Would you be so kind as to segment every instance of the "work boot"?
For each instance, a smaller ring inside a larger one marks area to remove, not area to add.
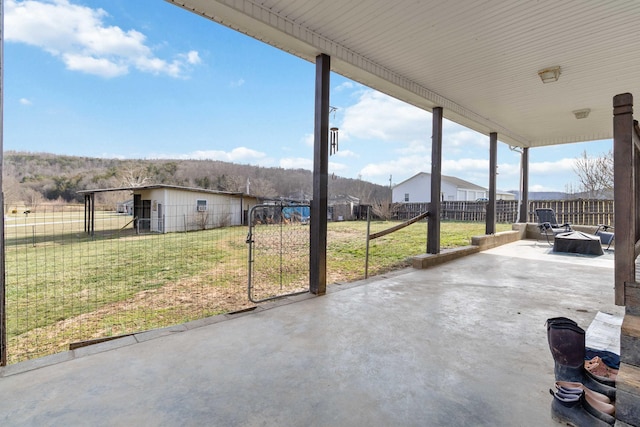
[[[557,392],[550,391],[554,398],[551,407],[551,415],[554,420],[560,423],[564,423],[576,427],[608,427],[614,424],[616,419],[606,414],[602,414],[609,417],[609,421],[606,421],[597,416],[595,416],[587,410],[588,404],[583,395],[565,394],[559,391]]]
[[[581,383],[586,387],[594,391],[604,394],[612,400],[615,400],[615,388],[600,383],[587,374],[584,365],[584,361],[586,352],[585,347],[585,331],[578,326],[570,323],[552,323],[548,325],[548,338],[550,350],[554,359],[554,371],[556,381],[568,381]]]

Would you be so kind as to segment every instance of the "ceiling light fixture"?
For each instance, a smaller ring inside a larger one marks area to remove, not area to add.
[[[538,75],[539,75],[543,83],[549,83],[554,82],[558,80],[561,73],[560,65],[555,67],[552,67],[548,68],[538,71]]]
[[[588,109],[584,109],[576,110],[572,112],[575,116],[576,119],[583,119],[588,117],[590,113],[591,110],[587,108]]]

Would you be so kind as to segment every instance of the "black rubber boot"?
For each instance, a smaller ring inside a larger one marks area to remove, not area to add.
[[[560,423],[565,423],[575,427],[607,427],[613,424],[591,414],[586,408],[586,404],[583,395],[566,395],[560,392],[554,392],[550,389],[550,393],[554,396],[551,407],[551,415],[554,420]],[[614,423],[615,418],[608,416]]]
[[[552,324],[553,325],[569,325],[578,326],[578,325],[574,320],[564,317],[553,317],[555,318],[551,318],[547,319],[546,323],[548,339],[549,341],[549,332]]]
[[[564,322],[560,323],[556,322],[548,324],[548,338],[550,350],[554,359],[555,364],[554,369],[556,381],[567,381],[580,382],[586,387],[594,391],[604,394],[612,400],[615,400],[615,388],[607,385],[602,384],[588,375],[584,367],[585,352],[585,331],[578,326],[573,324]]]

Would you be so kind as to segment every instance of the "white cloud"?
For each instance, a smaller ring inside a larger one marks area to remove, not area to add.
[[[359,156],[358,154],[350,150],[340,150],[334,154],[337,157],[345,157],[358,158]]]
[[[198,52],[194,51],[179,55],[170,61],[156,57],[151,48],[146,45],[146,36],[134,29],[126,31],[118,27],[105,24],[108,13],[104,10],[73,4],[68,0],[27,0],[23,1],[7,0],[5,4],[5,31],[6,41],[24,43],[41,48],[62,61],[69,70],[110,78],[127,74],[131,66],[139,71],[155,74],[163,74],[173,77],[183,77],[190,66],[200,63]]]
[[[192,153],[190,158],[205,159],[210,159],[240,163],[250,163],[259,161],[268,158],[265,153],[245,147],[238,147],[228,152],[217,150],[212,150],[196,151]]]
[[[74,71],[81,71],[86,73],[108,78],[115,77],[122,75],[127,74],[129,68],[125,65],[115,63],[105,58],[96,58],[84,55],[64,54],[63,59],[68,69]]]
[[[414,141],[410,141],[407,146],[394,150],[397,152],[404,155],[426,155],[426,154],[430,155],[431,150],[431,146],[424,141],[420,140],[416,140]]]
[[[355,85],[353,82],[349,81],[346,81],[342,83],[334,88],[334,91],[340,92],[340,91],[352,89],[356,86]]]
[[[447,131],[447,127],[444,127],[443,138],[443,146],[447,148],[453,148],[457,151],[462,150],[467,150],[471,147],[489,148],[489,137],[468,129],[464,128],[460,125],[454,124],[456,126],[451,126]]]
[[[529,187],[529,191],[532,192],[536,192],[555,191],[564,191],[562,190],[557,189],[559,188],[545,186],[543,185],[539,185],[535,184],[537,185],[530,185]]]
[[[19,101],[19,102],[21,105],[25,105],[27,106],[32,105],[32,103],[29,99],[25,98],[21,98]]]
[[[343,173],[343,172],[348,170],[349,169],[348,165],[342,164],[344,163],[329,162],[328,169],[330,174],[333,173]]]
[[[197,51],[191,50],[193,51],[189,51],[186,55],[182,54],[179,56],[186,57],[186,59],[189,64],[196,65],[201,63],[201,57],[200,59],[199,54]]]
[[[313,170],[313,160],[308,158],[281,158],[279,164],[279,166],[285,169],[300,169]]]
[[[529,170],[530,174],[565,174],[568,172],[573,172],[574,170],[575,159],[565,158],[554,161],[543,162],[529,163]]]
[[[429,113],[376,91],[366,90],[361,95],[357,103],[345,109],[343,122],[341,128],[342,137],[346,140],[355,139],[372,139],[397,142],[419,140],[427,141],[430,137],[431,122]]]
[[[314,134],[310,133],[311,134],[305,134],[302,141],[306,146],[313,147],[314,145],[314,138],[315,138]]]
[[[173,154],[169,153],[151,154],[148,158],[165,159],[181,159],[212,160],[216,160],[228,162],[250,164],[268,165],[274,162],[265,153],[245,147],[237,147],[230,151],[216,150],[200,150],[182,154]]]
[[[488,175],[489,167],[489,160],[484,159],[461,158],[463,159],[449,160],[443,160],[442,165],[442,172],[444,175],[455,176],[460,175],[461,172],[468,173],[475,171],[481,171]]]
[[[363,179],[378,182],[388,180],[388,176],[394,176],[399,179],[393,178],[394,183],[399,182],[423,171],[430,172],[430,161],[428,157],[424,156],[408,156],[384,162],[372,164],[368,164],[362,168],[359,174]]]

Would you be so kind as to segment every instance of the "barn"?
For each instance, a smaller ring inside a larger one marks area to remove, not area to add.
[[[245,224],[247,212],[259,202],[256,197],[237,192],[228,192],[198,188],[159,184],[134,187],[88,190],[81,191],[85,198],[85,230],[93,235],[94,202],[96,193],[111,191],[131,191],[133,199],[133,227],[140,233],[164,233],[200,230]]]

